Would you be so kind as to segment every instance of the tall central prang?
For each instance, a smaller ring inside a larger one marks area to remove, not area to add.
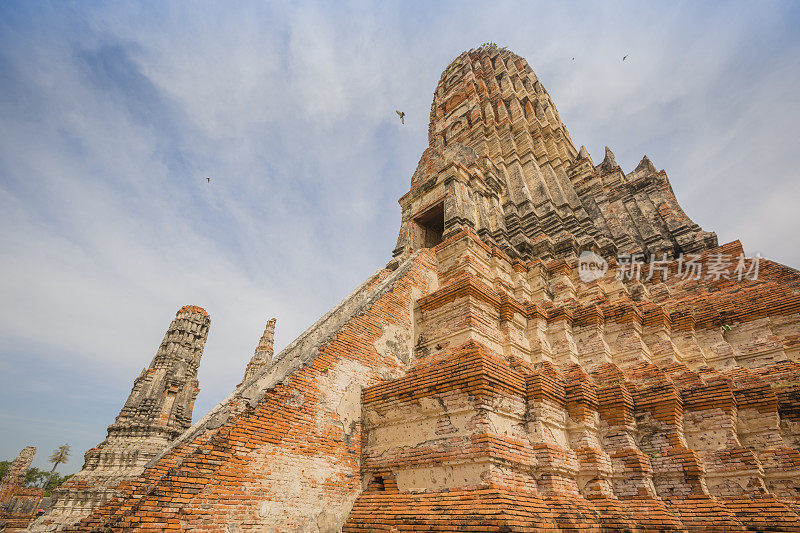
[[[665,173],[656,169],[646,156],[632,173],[624,174],[607,148],[604,161],[595,166],[585,148],[576,149],[553,101],[525,59],[490,45],[463,53],[448,66],[436,88],[430,114],[429,143],[412,178],[411,191],[401,198],[403,220],[394,256],[404,258],[413,250],[433,245],[467,227],[476,232],[486,242],[495,245],[511,257],[526,260],[576,257],[583,250],[595,251],[609,258],[621,254],[674,258],[681,253],[702,251],[717,245],[716,235],[703,231],[686,216],[678,204]]]

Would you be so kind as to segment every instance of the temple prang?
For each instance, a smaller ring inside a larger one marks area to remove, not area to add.
[[[210,319],[205,309],[188,304],[177,312],[148,368],[144,369],[134,381],[132,389],[116,420],[108,427],[106,440],[84,453],[84,467],[65,483],[52,491],[48,511],[29,526],[31,531],[53,531],[78,521],[115,496],[120,485],[140,475],[146,464],[162,451],[190,426],[194,402],[199,391],[197,373],[210,325]]]
[[[602,162],[595,166],[584,146],[577,150],[547,91],[524,59],[506,50],[493,55],[490,47],[463,53],[446,70],[435,91],[430,116],[429,143],[412,178],[411,190],[400,199],[403,221],[394,255],[402,260],[412,250],[433,245],[465,228],[476,232],[486,242],[496,246],[512,258],[528,261],[576,257],[582,250],[594,250],[611,257],[619,253],[674,257],[718,246],[715,234],[703,231],[682,212],[666,175],[644,157],[635,170],[625,175],[608,147]]]
[[[229,396],[185,431],[167,434],[139,471],[112,489],[115,494],[66,531],[368,532],[387,531],[497,532],[800,531],[800,272],[767,259],[746,257],[739,241],[721,245],[682,211],[667,176],[646,157],[626,174],[609,148],[597,165],[584,147],[576,148],[548,93],[524,59],[491,43],[460,55],[441,75],[431,106],[429,141],[400,205],[403,217],[392,259],[275,356],[272,352],[274,321],[269,321],[241,382]],[[112,428],[124,435],[139,412],[150,424],[187,423],[190,413],[166,409],[165,387],[154,397],[138,386]],[[633,277],[624,257],[643,257],[642,275]],[[704,274],[687,275],[687,253]],[[175,405],[193,396],[177,385]],[[720,257],[731,257],[731,269],[720,274]],[[591,251],[591,268],[581,261]]]

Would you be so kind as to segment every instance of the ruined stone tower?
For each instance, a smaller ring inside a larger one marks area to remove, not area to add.
[[[120,489],[120,495],[71,528],[76,531],[251,531],[364,532],[391,531],[493,532],[800,531],[800,272],[766,259],[746,258],[738,240],[719,247],[714,234],[703,231],[682,212],[666,176],[645,157],[633,172],[624,173],[609,150],[596,166],[585,149],[576,149],[540,81],[521,57],[492,45],[462,53],[444,72],[434,94],[427,148],[400,203],[404,217],[392,259],[270,361],[256,357],[243,384],[149,463],[143,473]],[[584,255],[593,257],[587,278]]]
[[[36,447],[28,446],[21,451],[17,457],[13,460],[6,473],[0,481],[0,531],[7,533],[21,531],[34,515],[37,505],[44,495],[43,489],[32,487],[26,487],[26,475],[36,454]]]
[[[28,446],[22,450],[12,462],[7,471],[0,481],[0,496],[18,487],[25,485],[25,480],[26,474],[36,454],[36,447],[32,446]]]
[[[113,424],[109,425],[106,439],[95,447],[86,452],[83,469],[52,493],[52,508],[31,525],[32,531],[51,531],[72,523],[89,514],[116,494],[116,487],[140,474],[146,464],[190,426],[194,401],[198,392],[197,372],[209,329],[210,319],[206,311],[199,307],[188,305],[180,309],[171,323],[150,365],[135,380],[129,396]]]

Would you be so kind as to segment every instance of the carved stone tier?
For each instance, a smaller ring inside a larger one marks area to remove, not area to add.
[[[703,231],[686,216],[679,205],[664,171],[658,171],[646,156],[633,171],[625,175],[607,147],[604,160],[595,166],[584,147],[577,151],[548,93],[527,62],[516,54],[493,47],[484,47],[461,54],[444,72],[435,91],[429,127],[429,143],[412,178],[411,191],[401,198],[402,223],[394,257],[405,258],[412,250],[433,245],[464,228],[472,229],[486,242],[497,246],[508,256],[525,260],[573,257],[588,249],[612,258],[618,254],[641,254],[644,259],[674,257],[683,252],[697,252],[717,245],[716,235]]]

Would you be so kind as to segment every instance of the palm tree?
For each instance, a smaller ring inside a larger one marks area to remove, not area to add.
[[[70,445],[67,443],[58,447],[50,456],[49,460],[53,465],[48,477],[47,481],[44,486],[45,490],[46,490],[50,483],[57,467],[60,463],[64,463],[68,461],[70,453]]]

